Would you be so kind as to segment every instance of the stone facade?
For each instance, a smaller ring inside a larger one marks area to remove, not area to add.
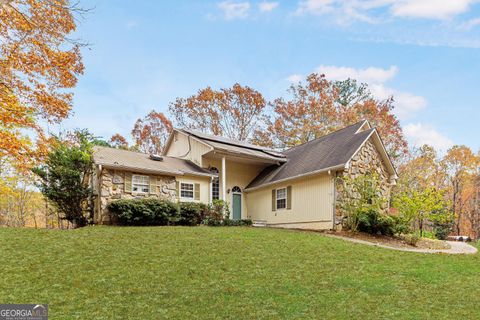
[[[391,184],[390,177],[387,168],[380,154],[374,144],[369,139],[352,159],[351,159],[349,168],[343,172],[337,173],[337,178],[342,178],[343,176],[347,176],[353,179],[362,175],[370,173],[376,173],[380,180],[380,192],[385,199],[390,199]],[[338,207],[346,196],[343,191],[343,187],[341,181],[336,181],[335,187],[336,201],[337,206],[336,209],[336,215],[335,220],[337,229],[340,229],[344,221],[345,215],[343,211]],[[386,213],[388,210],[389,204],[388,201],[381,207]]]
[[[104,169],[99,172],[95,172],[94,179],[95,183],[94,188],[94,193],[97,194],[94,213],[94,222],[98,224],[109,224],[113,222],[107,208],[108,204],[113,201],[120,199],[129,199],[150,197],[170,200],[175,201],[177,197],[176,184],[175,177],[171,176],[148,175],[151,180],[150,185],[151,189],[149,193],[143,193],[125,192],[125,178],[126,174],[135,174],[134,172],[130,172],[117,170]],[[144,173],[137,173],[140,175],[147,175]]]

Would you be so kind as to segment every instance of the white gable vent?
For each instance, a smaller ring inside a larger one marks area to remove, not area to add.
[[[157,154],[150,154],[150,159],[156,161],[163,161],[163,157]]]

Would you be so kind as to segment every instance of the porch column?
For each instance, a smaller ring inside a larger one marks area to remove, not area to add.
[[[226,193],[226,159],[224,155],[222,158],[222,200],[226,202],[227,198]]]

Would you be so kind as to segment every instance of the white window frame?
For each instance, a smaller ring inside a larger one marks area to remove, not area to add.
[[[133,193],[142,194],[146,194],[150,192],[150,177],[146,175],[132,175],[132,191]],[[136,187],[141,189],[139,190],[134,190]],[[142,190],[144,189],[145,187],[147,191]],[[144,181],[141,180],[146,180],[146,184]]]
[[[180,198],[183,199],[193,201],[195,198],[195,183],[191,182],[180,182]],[[190,191],[192,192],[192,196],[190,197],[186,197],[182,195],[182,191],[190,192]],[[192,186],[192,190],[182,190],[182,186],[184,185],[190,185]]]
[[[280,188],[276,189],[275,196],[275,201],[276,209],[279,210],[286,210],[287,208],[287,198],[288,196],[287,191],[287,187],[283,187],[285,188]],[[278,206],[278,200],[285,200],[285,206],[281,208],[279,207]],[[279,198],[278,194],[280,190],[284,190],[284,197],[281,197]]]

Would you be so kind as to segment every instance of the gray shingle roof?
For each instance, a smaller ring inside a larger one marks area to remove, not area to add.
[[[269,148],[256,145],[240,141],[233,140],[222,137],[207,134],[191,130],[183,129],[178,130],[183,132],[189,134],[199,139],[205,143],[213,147],[217,150],[248,156],[266,159],[281,162],[285,162],[286,158],[284,154],[278,151]]]
[[[161,174],[182,175],[187,174],[207,176],[214,176],[216,175],[198,166],[191,161],[182,159],[165,156],[162,156],[163,161],[158,161],[152,160],[148,154],[112,148],[106,147],[95,146],[93,155],[94,163],[110,167],[127,170],[138,171],[143,171]]]
[[[263,170],[246,188],[255,188],[263,185],[272,183],[330,168],[341,166],[346,164],[358,149],[375,129],[368,129],[356,133],[364,123],[363,121],[331,133],[319,138],[298,146],[294,147],[283,152],[288,161],[280,166],[272,165]]]

